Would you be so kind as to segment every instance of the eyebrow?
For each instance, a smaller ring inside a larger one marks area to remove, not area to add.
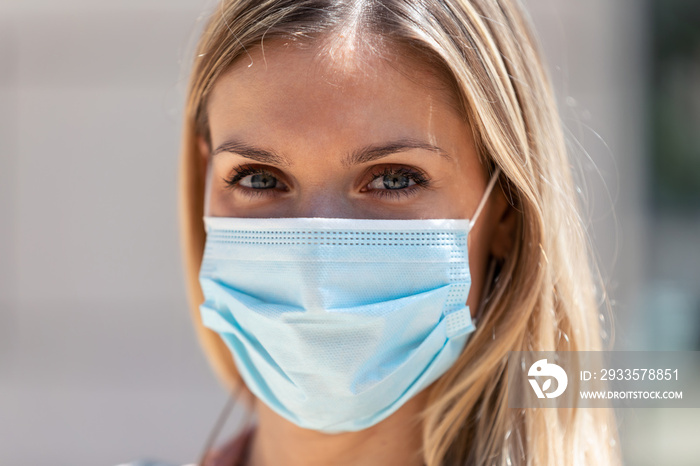
[[[389,155],[414,149],[421,149],[433,152],[449,160],[453,159],[449,154],[437,146],[418,140],[406,138],[384,143],[362,147],[346,155],[342,160],[342,164],[346,167],[369,162],[385,157]],[[212,152],[212,156],[225,152],[234,153],[259,162],[274,164],[287,167],[291,165],[290,159],[283,155],[271,150],[255,147],[233,138],[221,144]]]

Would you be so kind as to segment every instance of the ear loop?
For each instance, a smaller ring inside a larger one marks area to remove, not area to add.
[[[497,264],[497,260],[492,257],[489,263],[489,267],[486,275],[486,279],[482,288],[482,299],[479,307],[472,321],[475,326],[480,319],[489,300],[490,294],[495,276]],[[487,186],[480,202],[470,222],[470,231],[480,214],[490,194],[501,171],[500,167],[497,166]]]
[[[470,229],[473,227],[483,208],[487,200],[500,173],[500,167],[497,166],[491,178],[479,203],[475,212],[470,221]]]

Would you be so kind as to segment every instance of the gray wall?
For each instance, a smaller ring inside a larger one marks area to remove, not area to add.
[[[169,2],[60,2],[47,2],[39,8],[29,2],[5,1],[0,10],[0,219],[0,277],[0,464],[79,465],[115,464],[147,456],[182,463],[195,460],[226,398],[209,370],[190,325],[183,282],[176,218],[177,159],[184,71],[181,62],[205,2]]]

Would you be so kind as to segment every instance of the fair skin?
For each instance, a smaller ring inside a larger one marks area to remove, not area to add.
[[[447,92],[439,79],[420,63],[387,53],[381,58],[353,42],[326,42],[302,48],[280,41],[265,41],[264,55],[259,48],[249,49],[234,65],[217,79],[207,104],[212,147],[200,139],[202,155],[214,153],[210,215],[234,217],[335,217],[367,219],[471,218],[486,187],[488,174],[479,161],[469,126],[455,109],[454,97]],[[380,423],[361,431],[331,434],[300,428],[257,401],[258,426],[252,440],[248,466],[387,465],[420,465],[421,425],[414,419],[426,405],[429,389],[424,390]],[[515,215],[496,185],[467,241],[472,282],[467,302],[473,315],[480,301],[488,256],[505,257],[511,244]],[[370,146],[386,150],[365,152],[366,156],[349,162],[348,156]],[[238,175],[234,168],[243,166],[259,170]]]

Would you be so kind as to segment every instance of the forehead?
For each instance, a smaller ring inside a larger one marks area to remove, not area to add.
[[[462,120],[456,97],[437,70],[418,60],[386,48],[380,53],[371,46],[359,46],[354,42],[335,40],[301,46],[288,40],[265,40],[265,46],[251,48],[237,59],[231,67],[218,78],[207,101],[207,110],[213,140],[218,135],[226,138],[228,130],[245,134],[253,132],[257,135],[274,130],[280,137],[328,137],[361,131],[368,137],[402,127],[407,128],[445,123],[443,119]]]

